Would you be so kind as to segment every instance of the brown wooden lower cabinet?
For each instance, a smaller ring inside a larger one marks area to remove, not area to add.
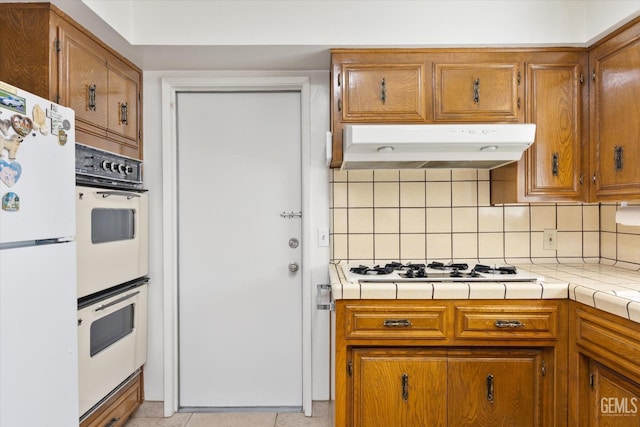
[[[335,387],[336,395],[334,413],[335,427],[498,427],[502,426],[533,427],[559,427],[567,425],[567,393],[568,325],[567,300],[498,300],[337,300],[336,307]]]
[[[80,423],[80,427],[120,427],[124,425],[131,415],[142,403],[144,399],[143,386],[143,376],[142,371],[140,371],[127,381],[110,397],[98,408]]]
[[[569,426],[584,427],[631,427],[640,426],[640,324],[572,301],[570,307],[570,321],[571,325],[569,375]]]
[[[401,350],[387,349],[353,349],[353,425],[358,427],[421,426],[511,426],[525,427],[541,425],[541,370],[542,352],[538,350],[427,350],[421,349]]]

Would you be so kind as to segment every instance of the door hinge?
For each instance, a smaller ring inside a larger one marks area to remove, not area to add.
[[[349,376],[352,376],[353,374],[353,362],[350,360],[349,359],[347,366],[347,372]]]
[[[542,360],[541,365],[541,370],[542,376],[546,376],[546,364],[544,360]]]
[[[592,372],[589,376],[589,382],[590,388],[594,389],[594,381],[595,383],[594,375]]]
[[[337,84],[339,88],[341,85],[341,73],[338,73],[337,78]]]
[[[56,94],[55,99],[54,97],[54,101],[56,104],[60,104],[60,98],[59,94]]]
[[[519,70],[517,73],[517,82],[519,86],[521,83],[521,73]]]
[[[583,73],[580,73],[579,78],[580,85],[581,84],[585,83],[584,82],[584,77]]]
[[[319,310],[324,310],[335,311],[335,302],[331,300],[332,290],[331,284],[317,284],[316,307]],[[326,298],[322,293],[327,293]]]
[[[583,185],[584,183],[584,175],[581,173],[579,177],[579,181],[580,185]]]
[[[58,52],[62,51],[61,50],[61,43],[59,39],[56,39],[54,42],[55,51]]]
[[[592,76],[591,77],[592,81],[595,81],[596,79],[596,73],[595,68],[592,72]]]
[[[340,99],[339,99],[337,103],[338,111],[342,111],[342,103]]]
[[[522,98],[518,97],[517,102],[517,109],[520,110],[521,108],[521,99]]]

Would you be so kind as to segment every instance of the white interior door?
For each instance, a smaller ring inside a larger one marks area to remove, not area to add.
[[[291,272],[288,264],[301,262],[301,244],[295,249],[289,246],[290,238],[301,239],[301,218],[281,218],[281,212],[297,212],[301,210],[301,181],[300,158],[301,120],[299,92],[185,92],[177,94],[178,205],[179,406],[183,408],[204,407],[301,407],[302,401],[302,271]]]

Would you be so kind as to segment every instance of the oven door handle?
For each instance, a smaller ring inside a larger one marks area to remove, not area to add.
[[[121,191],[97,191],[96,194],[100,195],[104,198],[106,198],[110,196],[122,196],[127,198],[128,200],[133,198],[137,198],[141,197],[139,194]]]
[[[130,294],[124,296],[108,303],[100,305],[93,311],[97,312],[100,311],[112,306],[129,299],[139,294],[140,292],[141,291],[137,291]]]

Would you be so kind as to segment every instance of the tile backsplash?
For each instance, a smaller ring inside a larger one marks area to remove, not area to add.
[[[392,260],[404,262],[427,260],[477,260],[488,263],[569,262],[611,263],[620,262],[640,264],[640,227],[626,227],[615,224],[616,204],[571,204],[549,203],[545,204],[489,205],[489,172],[482,170],[433,170],[391,170],[331,171],[331,225],[332,259],[354,262],[382,262]],[[543,249],[544,230],[557,230],[557,250]]]

